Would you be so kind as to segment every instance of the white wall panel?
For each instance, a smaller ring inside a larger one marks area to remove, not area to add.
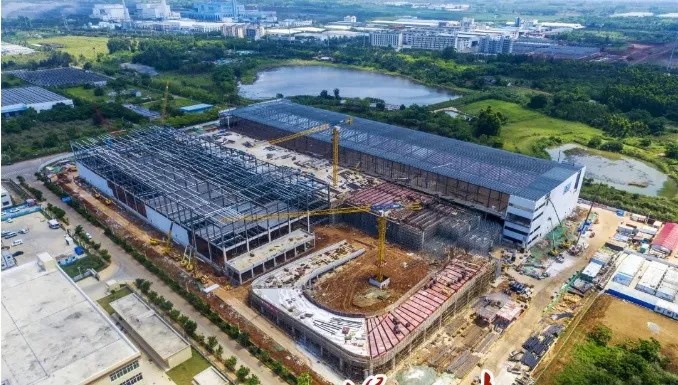
[[[168,232],[171,225],[171,221],[163,215],[159,213],[147,205],[145,207],[146,211],[146,215],[148,220],[153,226],[161,231],[166,234]],[[172,237],[175,241],[184,246],[189,245],[188,231],[184,228],[175,223],[172,229]]]
[[[113,196],[113,192],[108,186],[108,181],[96,174],[92,171],[79,162],[76,162],[76,166],[80,177],[95,187],[103,193],[111,197]]]

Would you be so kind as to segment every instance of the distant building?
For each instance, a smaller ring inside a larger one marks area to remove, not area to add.
[[[403,35],[401,32],[389,31],[377,31],[370,33],[370,42],[372,46],[383,47],[390,47],[398,49],[402,47],[403,39]]]
[[[407,31],[402,33],[402,44],[404,48],[431,50],[442,50],[449,47],[456,47],[456,42],[457,38],[456,34],[435,32],[431,31]]]
[[[201,103],[202,104],[198,104],[187,106],[181,107],[180,110],[184,113],[199,113],[207,111],[213,108],[213,105]]]
[[[96,384],[125,385],[144,384],[143,365],[140,352],[101,309],[58,267],[55,260],[47,253],[39,253],[37,260],[2,271],[2,367],[1,378],[2,384],[19,385],[29,384],[34,385],[63,384],[75,385]]]
[[[157,1],[141,3],[137,3],[135,6],[136,10],[135,17],[139,19],[148,20],[157,20],[176,19],[180,18],[180,14],[176,12],[172,12],[170,6],[166,2],[166,0],[160,0],[159,2]]]
[[[58,104],[62,104],[73,107],[73,100],[60,95],[40,87],[25,87],[9,88],[3,89],[1,96],[1,115],[8,116],[19,114],[31,108],[38,112],[51,109]]]
[[[230,0],[212,1],[208,0],[206,1],[198,1],[193,4],[193,10],[189,14],[191,17],[202,20],[221,21],[228,19],[237,20],[240,15],[240,8],[236,0]]]
[[[352,16],[348,15],[350,16],[345,16],[343,19],[344,22],[352,23],[356,23],[357,22],[357,18],[356,16]]]
[[[122,4],[95,4],[93,8],[92,13],[90,17],[106,22],[122,22],[130,20],[129,13],[126,7]]]
[[[513,40],[511,37],[503,35],[501,36],[491,35],[487,35],[480,38],[478,52],[485,54],[509,54],[513,52]]]

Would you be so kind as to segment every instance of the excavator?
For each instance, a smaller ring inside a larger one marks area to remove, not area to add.
[[[398,210],[403,209],[417,211],[423,208],[420,202],[408,203],[410,204],[393,203],[333,208],[309,211],[291,212],[283,212],[260,214],[247,215],[232,217],[223,217],[219,220],[224,223],[239,221],[253,222],[276,218],[295,218],[341,214],[368,213],[374,213],[377,217],[377,255],[376,262],[377,272],[374,278],[381,283],[386,279],[383,270],[385,262],[386,240],[387,220],[389,213],[393,210]]]

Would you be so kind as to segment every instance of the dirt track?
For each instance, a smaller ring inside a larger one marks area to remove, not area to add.
[[[376,257],[376,239],[368,235],[346,226],[324,226],[315,228],[319,248],[345,239],[355,246],[367,250],[364,254],[322,277],[315,286],[314,298],[322,304],[330,308],[344,312],[367,314],[372,314],[396,302],[399,298],[423,279],[430,270],[429,262],[425,258],[392,245],[387,245],[384,274],[391,278],[391,283],[387,291],[378,290],[368,283],[368,278],[376,273],[375,261]]]

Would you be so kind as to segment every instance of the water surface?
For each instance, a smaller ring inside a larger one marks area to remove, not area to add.
[[[279,93],[285,96],[310,95],[319,95],[322,90],[327,90],[329,95],[333,95],[333,89],[338,88],[342,97],[371,97],[384,100],[388,104],[399,105],[403,104],[408,106],[414,104],[424,105],[433,104],[457,98],[460,96],[445,90],[428,87],[405,78],[366,71],[326,66],[308,65],[299,66],[285,66],[270,70],[259,72],[256,81],[252,84],[240,86],[240,95],[252,99],[260,99],[273,98]]]

